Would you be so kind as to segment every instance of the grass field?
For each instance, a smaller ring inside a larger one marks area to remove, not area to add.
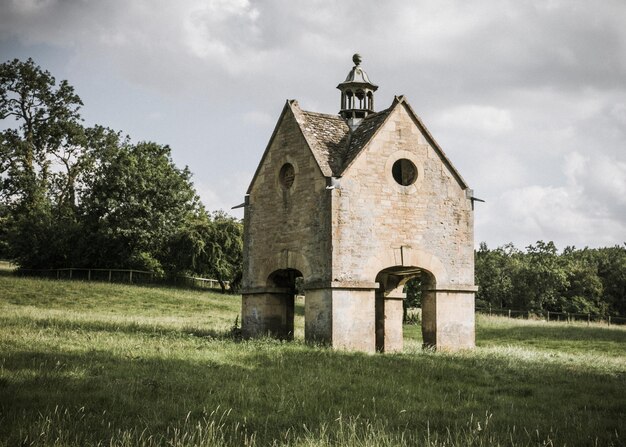
[[[240,310],[240,297],[176,289],[15,278],[0,270],[0,446],[138,446],[303,445],[307,446],[490,445],[626,445],[626,329],[477,317],[477,350],[453,354],[422,351],[419,326],[405,326],[405,353],[390,355],[371,355],[337,352],[321,346],[309,346],[298,340],[286,344],[274,340],[238,341],[228,334]],[[302,337],[303,311],[301,302],[297,309],[297,336]]]

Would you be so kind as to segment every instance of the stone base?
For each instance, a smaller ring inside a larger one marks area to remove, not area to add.
[[[470,349],[475,347],[475,311],[474,290],[425,290],[422,296],[422,328],[424,347],[434,347],[439,350],[453,351],[463,349]]]
[[[293,339],[294,329],[294,295],[291,291],[277,289],[273,291],[257,292],[242,295],[242,334],[244,338],[252,338],[266,336],[271,336],[276,338],[289,340]]]
[[[305,338],[307,342],[328,344],[336,349],[367,352],[371,353],[375,352],[375,320],[374,289],[319,288],[305,291]]]
[[[380,291],[376,291],[376,350],[380,352],[401,352],[403,349],[403,300],[405,297],[405,293],[397,293],[393,292],[386,295]]]
[[[377,352],[401,352],[403,348],[402,306],[404,295],[393,292],[385,295],[373,288],[350,288],[327,287],[306,290],[305,303],[305,338],[307,342],[328,344],[336,349],[372,353]],[[434,289],[422,291],[422,327],[424,346],[449,351],[475,348],[474,289],[453,290]],[[283,339],[292,339],[294,330],[294,296],[287,288],[244,292],[242,303],[242,333],[245,338],[258,337],[267,335]]]

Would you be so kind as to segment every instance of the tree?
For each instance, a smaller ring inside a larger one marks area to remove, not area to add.
[[[77,223],[74,212],[75,200],[75,182],[85,165],[87,147],[85,130],[80,123],[79,110],[83,103],[66,80],[57,85],[53,76],[36,65],[31,58],[24,63],[17,59],[0,65],[0,116],[6,129],[0,132],[0,198],[3,204],[2,217],[4,228],[0,235],[0,244],[5,255],[14,259],[23,267],[29,268],[54,267],[68,258]]]
[[[212,214],[202,213],[191,217],[172,240],[170,250],[172,263],[180,273],[188,273],[211,277],[217,279],[223,292],[226,291],[226,282],[230,282],[230,290],[234,292],[238,290],[241,282],[243,254],[243,227],[241,221],[220,211]]]
[[[56,82],[53,76],[30,60],[23,62],[15,60],[0,65],[0,114],[5,130],[0,132],[0,256],[13,258],[22,268],[84,267],[135,268],[163,274],[185,271],[210,275],[218,279],[224,290],[226,281],[231,281],[231,288],[237,288],[241,276],[242,234],[241,222],[220,212],[210,216],[205,212],[194,189],[189,168],[180,169],[172,162],[170,147],[150,142],[131,143],[129,138],[101,126],[87,128],[82,125],[79,113],[82,102],[67,81]]]
[[[626,317],[626,242],[624,245],[605,248],[596,249],[594,254],[598,265],[598,274],[603,286],[603,299],[607,304],[610,313],[615,316]]]
[[[209,264],[212,266],[209,272],[214,274],[216,279],[218,280],[223,292],[225,289],[225,281],[230,281],[231,291],[238,291],[242,277],[243,249],[243,224],[238,220],[220,211],[213,213],[213,229],[212,240],[209,246]]]
[[[511,306],[513,301],[514,281],[519,265],[520,253],[511,243],[491,251],[483,241],[475,255],[475,276],[478,287],[478,291],[476,295],[477,304],[482,306],[489,305],[502,308]]]
[[[188,168],[178,169],[172,161],[170,148],[150,142],[134,144],[106,134],[106,143],[100,147],[91,179],[85,179],[85,188],[81,195],[79,210],[88,237],[85,249],[85,263],[90,266],[103,266],[151,270],[163,274],[167,259],[170,240],[191,216],[201,211],[201,205],[191,182],[191,174]]]
[[[82,102],[67,81],[61,81],[57,88],[55,79],[51,74],[37,66],[32,59],[22,62],[17,59],[0,65],[0,118],[8,127],[10,118],[17,122],[17,126],[8,128],[0,133],[0,165],[3,173],[1,193],[2,197],[7,203],[29,207],[45,199],[50,190],[49,186],[53,176],[52,163],[55,157],[64,157],[60,154],[76,152],[71,148],[78,146],[83,134],[79,112]]]

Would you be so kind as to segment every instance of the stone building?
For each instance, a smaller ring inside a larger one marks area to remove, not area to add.
[[[417,276],[421,279],[423,335],[424,344],[442,349],[473,348],[475,343],[474,310],[473,200],[471,190],[403,96],[395,97],[390,107],[378,112],[374,111],[374,94],[377,89],[360,65],[362,59],[355,54],[353,67],[345,81],[339,84],[341,108],[338,116],[301,110],[296,100],[287,100],[247,192],[244,214],[244,257],[242,315],[242,330],[245,337],[269,335],[288,339],[293,336],[295,280],[300,276],[305,292],[305,338],[309,341],[327,343],[336,348],[369,352],[402,350],[403,287],[409,279]]]

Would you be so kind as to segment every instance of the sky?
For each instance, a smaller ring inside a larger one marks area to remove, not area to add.
[[[511,242],[521,249],[539,240],[554,241],[558,248],[611,246],[626,243],[626,1],[532,0],[465,1],[365,0],[0,0],[0,62],[31,57],[58,80],[67,79],[85,104],[81,111],[87,125],[100,124],[128,134],[135,141],[152,141],[170,145],[177,166],[189,166],[200,197],[208,210],[223,209],[240,218],[242,211],[229,209],[240,204],[286,100],[295,98],[304,110],[335,114],[339,111],[340,92],[336,88],[352,67],[352,54],[362,54],[362,66],[379,89],[374,96],[378,111],[390,106],[395,95],[404,95],[482,203],[475,209],[475,243],[485,242],[492,248]]]

